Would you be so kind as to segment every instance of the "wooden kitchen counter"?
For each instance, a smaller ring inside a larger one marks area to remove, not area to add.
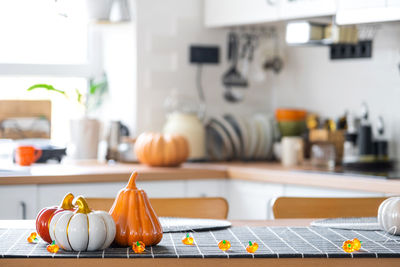
[[[83,162],[72,164],[37,164],[30,167],[30,174],[11,176],[0,176],[0,185],[45,184],[53,184],[107,182],[120,182],[127,181],[131,172],[135,170],[139,172],[138,180],[146,181],[155,180],[177,180],[200,179],[226,179],[284,184],[330,188],[334,189],[363,191],[372,192],[378,192],[390,194],[400,194],[400,179],[394,179],[374,178],[358,175],[312,171],[309,166],[305,166],[293,168],[284,168],[278,163],[263,162],[251,163],[236,162],[222,163],[188,163],[176,168],[153,168],[138,164],[125,164],[121,163],[113,164],[103,164],[95,162]]]

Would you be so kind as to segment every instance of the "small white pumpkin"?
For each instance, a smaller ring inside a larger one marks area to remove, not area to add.
[[[400,235],[400,197],[392,197],[383,201],[379,207],[378,212],[378,222],[383,230],[393,235]]]
[[[55,241],[58,246],[64,250],[87,251],[102,250],[110,246],[114,239],[116,231],[116,226],[111,216],[105,211],[91,211],[86,201],[81,195],[74,201],[78,208],[75,212],[67,210],[55,214],[50,222],[49,231],[51,239]]]

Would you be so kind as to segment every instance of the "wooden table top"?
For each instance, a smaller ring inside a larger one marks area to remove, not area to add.
[[[293,168],[285,168],[278,163],[264,162],[249,163],[239,162],[205,163],[186,163],[179,167],[168,168],[150,167],[139,164],[122,164],[124,163],[110,164],[100,163],[92,161],[63,164],[36,164],[29,168],[30,173],[25,175],[5,176],[0,176],[0,185],[43,184],[91,183],[118,182],[124,182],[128,180],[131,172],[135,170],[139,172],[138,180],[146,181],[169,180],[214,179],[225,179],[260,182],[320,187],[345,190],[352,190],[372,192],[378,192],[390,194],[400,194],[400,179],[396,180],[374,178],[357,175],[315,171],[308,165],[301,166]]]
[[[362,267],[383,266],[400,266],[400,259],[392,258],[299,258],[253,258],[209,258],[205,259],[185,258],[159,258],[155,259],[149,258],[121,259],[81,258],[77,259],[65,258],[67,259],[59,258],[55,259],[49,258],[0,258],[0,265],[5,266],[43,266],[55,266],[59,267],[70,266],[100,267],[107,266],[167,266],[221,266],[225,267],[262,266],[345,266],[358,266]],[[259,221],[232,221],[233,225],[240,226],[246,225],[251,226],[308,226],[313,219],[277,219],[279,220]],[[31,227],[35,224],[33,220],[0,220],[0,228],[22,228]]]
[[[309,226],[311,222],[316,219],[277,219],[275,220],[232,220],[231,222],[233,226]],[[22,229],[31,228],[35,228],[35,220],[0,220],[0,228]]]

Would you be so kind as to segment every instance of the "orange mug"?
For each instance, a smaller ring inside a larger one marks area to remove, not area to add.
[[[16,161],[19,165],[24,166],[30,166],[30,165],[38,160],[42,154],[42,150],[38,149],[33,146],[18,146],[16,150]]]

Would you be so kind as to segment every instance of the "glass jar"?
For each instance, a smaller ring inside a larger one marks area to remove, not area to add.
[[[325,142],[321,142],[319,143],[314,143],[311,148],[311,162],[312,166],[319,168],[321,168],[333,171],[335,167],[335,161],[336,153],[334,144]]]

